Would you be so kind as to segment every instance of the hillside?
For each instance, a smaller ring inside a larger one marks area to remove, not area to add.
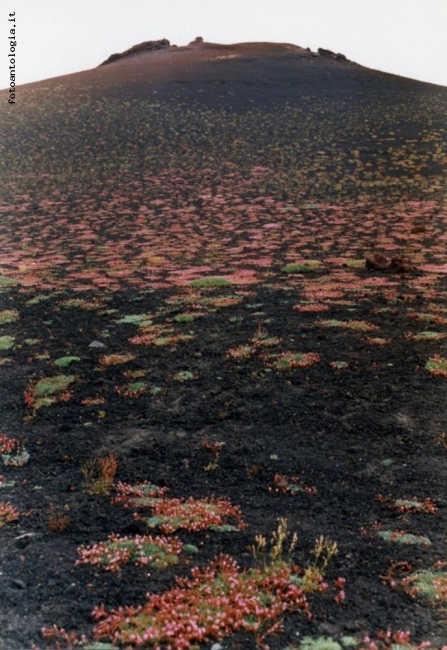
[[[367,69],[339,54],[274,43],[212,44],[198,39],[181,48],[164,40],[137,45],[90,70],[17,88],[17,105],[9,107],[0,91],[0,460],[0,650],[59,648],[237,648],[269,647],[273,650],[356,650],[445,649],[447,478],[447,448],[444,411],[447,388],[446,241],[447,89]]]

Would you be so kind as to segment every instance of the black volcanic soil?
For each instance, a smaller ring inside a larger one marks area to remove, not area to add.
[[[354,268],[359,282],[371,277],[395,282],[392,299],[386,291],[364,292],[354,305],[336,301],[322,314],[295,311],[306,282],[326,275],[320,269],[302,277],[303,285],[286,284],[278,266],[251,286],[187,290],[177,286],[136,288],[125,282],[113,292],[96,285],[78,292],[62,279],[49,289],[36,256],[36,280],[30,281],[18,262],[5,261],[0,272],[20,282],[0,289],[0,311],[18,311],[19,320],[1,325],[1,336],[15,336],[15,347],[1,353],[11,361],[2,365],[0,376],[0,432],[21,441],[31,456],[22,467],[0,467],[7,486],[0,489],[0,501],[8,501],[21,511],[19,520],[0,528],[0,650],[28,650],[47,647],[39,630],[54,625],[93,637],[92,609],[103,602],[108,610],[143,603],[148,592],[160,592],[172,586],[176,575],[188,575],[192,565],[203,566],[220,553],[232,554],[243,568],[251,564],[250,546],[258,534],[269,537],[282,516],[299,538],[293,559],[305,568],[320,534],[337,542],[339,551],[329,564],[326,579],[331,584],[340,576],[346,579],[344,603],[334,603],[334,591],[309,596],[313,618],[286,613],[283,631],[265,639],[272,649],[298,648],[303,637],[370,637],[386,649],[392,644],[376,636],[382,631],[409,630],[415,644],[429,640],[437,650],[446,642],[445,601],[438,606],[391,587],[387,576],[401,577],[396,565],[425,570],[446,559],[447,501],[447,452],[445,438],[446,379],[429,375],[423,366],[434,353],[442,355],[446,340],[414,342],[407,335],[430,327],[409,321],[408,312],[443,314],[447,286],[444,274],[438,277],[435,292],[424,291],[424,270],[403,274]],[[12,159],[4,177],[2,213],[9,228],[23,228],[23,214],[34,227],[31,238],[22,244],[3,228],[4,256],[33,246],[49,224],[57,238],[58,208],[42,203],[64,195],[74,215],[85,197],[95,199],[107,184],[102,147],[120,147],[111,140],[84,155],[82,170],[73,163],[77,128],[70,131],[71,109],[80,110],[88,130],[94,121],[94,102],[160,101],[167,112],[180,100],[187,105],[243,114],[287,102],[309,108],[309,120],[319,121],[311,106],[327,102],[337,110],[339,100],[362,124],[365,106],[381,106],[372,116],[375,136],[385,139],[392,127],[404,143],[412,139],[415,151],[431,146],[413,137],[418,128],[405,111],[438,99],[424,129],[440,132],[447,90],[368,70],[350,62],[314,55],[296,46],[251,45],[221,46],[207,44],[152,52],[75,75],[22,88],[24,107],[5,115],[5,151]],[[184,542],[193,542],[201,549],[188,565],[148,573],[143,567],[126,567],[116,575],[91,566],[75,566],[79,546],[103,540],[111,533],[131,535],[147,532],[143,524],[134,520],[131,511],[111,504],[111,496],[87,495],[81,469],[88,460],[112,452],[118,457],[117,481],[136,483],[146,480],[169,489],[169,497],[225,496],[241,507],[247,528],[236,532],[179,533]],[[282,339],[282,348],[318,353],[321,363],[292,371],[271,371],[258,353],[239,361],[228,359],[227,351],[252,339],[259,327]],[[25,406],[24,389],[41,377],[57,374],[53,361],[67,354],[80,359],[64,372],[77,377],[71,398],[35,412]],[[137,348],[129,342],[137,327],[115,322],[128,314],[155,314],[158,322],[195,336],[190,342]],[[445,219],[445,196],[442,188],[428,195],[428,188],[439,180],[441,155],[429,152],[414,186],[391,190],[395,200],[436,200],[438,223]],[[314,326],[315,318],[366,321],[380,326],[380,336],[392,345],[369,345],[364,333]],[[209,309],[192,323],[176,323],[175,317],[187,311],[186,298],[209,299],[230,295],[240,300],[230,307]],[[114,388],[124,384],[123,371],[143,370],[153,390],[125,399]],[[431,545],[406,545],[377,538],[377,530],[405,531],[429,538]],[[434,502],[437,513],[402,513],[391,506],[392,500],[415,498]],[[315,491],[292,494],[274,490],[277,474],[295,478]],[[221,641],[223,648],[253,649],[253,637],[236,634]],[[216,470],[205,470],[211,459],[202,442],[224,443]],[[101,355],[128,353],[138,357],[122,365],[101,366]],[[122,182],[141,171],[133,159],[123,159]],[[423,241],[427,252],[440,244],[441,231],[430,231]],[[51,531],[50,520],[53,514],[69,517],[64,531]],[[386,162],[403,184],[414,172]],[[205,168],[222,147],[218,138],[205,153]],[[347,359],[350,370],[333,370],[330,361]],[[131,221],[116,212],[131,241]],[[360,178],[354,198],[358,199],[370,177]],[[69,128],[57,131],[56,108]],[[170,157],[159,142],[159,167]],[[366,123],[360,135],[366,142],[373,128]],[[298,201],[314,201],[316,186]],[[378,164],[374,151],[367,158],[374,172]],[[25,206],[9,220],[9,206],[21,206]],[[435,330],[445,334],[445,323],[438,321]],[[129,140],[137,142],[138,129],[130,131]],[[35,111],[39,130],[28,121]],[[352,148],[358,145],[359,132],[352,134]],[[96,263],[83,257],[87,272]],[[347,148],[351,138],[349,130],[342,134]],[[121,146],[127,146],[117,120]],[[87,405],[92,395],[104,401]],[[71,174],[74,190],[62,172]],[[122,186],[130,202],[130,185]],[[88,347],[98,339],[105,347]],[[128,250],[129,266],[135,252]]]
[[[118,576],[92,567],[76,567],[77,547],[105,539],[111,533],[144,535],[145,525],[134,523],[131,512],[110,504],[110,498],[85,495],[81,467],[89,459],[113,451],[119,459],[117,479],[130,484],[145,480],[170,487],[170,497],[222,495],[241,505],[248,528],[238,533],[208,533],[180,535],[201,547],[197,563],[202,565],[221,552],[232,554],[244,567],[250,563],[248,548],[257,533],[269,536],[283,516],[300,537],[295,561],[305,566],[319,534],[337,541],[339,553],[331,563],[327,578],[346,577],[346,603],[337,606],[330,596],[311,599],[313,618],[309,621],[297,615],[285,617],[285,632],[268,640],[272,648],[283,648],[303,636],[369,634],[388,628],[411,630],[414,639],[440,642],[446,637],[442,613],[413,600],[400,590],[394,590],[380,579],[396,562],[410,562],[416,570],[445,559],[447,452],[441,441],[445,421],[439,405],[445,402],[447,390],[442,381],[428,381],[413,369],[423,364],[430,344],[415,349],[403,339],[403,310],[381,321],[381,335],[400,339],[391,356],[347,335],[312,335],[309,318],[303,318],[299,333],[291,309],[294,298],[261,287],[230,314],[245,319],[232,323],[224,309],[193,326],[198,338],[182,347],[152,349],[146,354],[152,384],[163,386],[161,394],[124,400],[113,392],[113,386],[122,384],[122,368],[115,366],[98,372],[98,358],[105,350],[86,352],[85,342],[106,326],[109,318],[72,309],[61,319],[57,299],[28,306],[29,296],[11,296],[22,317],[17,334],[38,335],[50,317],[53,321],[47,353],[53,359],[67,346],[84,360],[75,370],[83,377],[72,401],[55,405],[27,422],[22,393],[29,380],[48,373],[43,361],[30,361],[25,350],[16,352],[14,366],[2,373],[2,430],[24,441],[31,456],[27,466],[5,469],[4,475],[16,484],[3,492],[24,513],[19,522],[3,527],[1,559],[2,649],[18,650],[39,642],[39,627],[53,625],[90,633],[92,608],[103,601],[109,608],[142,603],[148,590],[158,591],[172,585],[174,570],[153,571],[149,581],[143,568],[124,569]],[[283,337],[308,336],[307,344],[323,358],[332,358],[335,344],[338,357],[352,359],[352,372],[335,374],[326,363],[292,373],[265,373],[258,359],[229,363],[224,352],[237,343],[251,338],[257,318],[249,306],[255,302],[273,322],[269,333]],[[384,530],[406,530],[430,537],[432,547],[398,545],[361,533],[379,522]],[[430,498],[438,505],[438,514],[403,515],[375,499],[381,494],[391,498]],[[318,494],[278,494],[269,492],[276,474],[298,477],[304,485],[317,487]],[[139,313],[153,312],[165,305],[170,293],[161,291],[137,301]],[[211,459],[202,441],[225,443],[216,471],[204,471]],[[50,532],[51,506],[71,521],[64,532]],[[134,295],[115,293],[108,307],[127,313]],[[81,402],[93,392],[107,396],[106,405],[86,407]],[[187,369],[199,378],[188,382],[167,382],[167,378]],[[124,350],[117,326],[107,343],[107,351]],[[365,301],[355,317],[369,319],[377,301]],[[237,647],[237,638],[225,642],[225,647]],[[187,574],[189,567],[180,567],[180,574]]]

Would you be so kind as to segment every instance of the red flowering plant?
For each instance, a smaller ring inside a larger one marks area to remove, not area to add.
[[[447,563],[440,561],[430,570],[420,570],[412,572],[406,577],[402,578],[400,584],[409,595],[416,598],[421,598],[439,604],[445,605],[447,602],[447,572],[444,570],[447,565]]]
[[[232,348],[227,351],[226,356],[228,359],[239,360],[246,359],[250,357],[256,350],[255,346],[249,345],[239,345],[238,347]]]
[[[336,319],[332,319],[326,320],[323,319],[315,321],[315,324],[324,327],[340,327],[344,329],[348,329],[361,332],[367,332],[380,329],[377,325],[370,323],[366,321],[356,320],[341,321]]]
[[[13,322],[18,320],[19,316],[19,312],[16,310],[2,310],[4,311],[0,311],[0,325]]]
[[[269,492],[273,492],[281,494],[296,494],[302,492],[309,494],[317,495],[319,490],[314,486],[306,486],[300,481],[298,477],[291,477],[284,475],[276,474],[274,478],[274,487],[268,487]]]
[[[383,503],[388,503],[390,507],[395,508],[402,513],[418,513],[437,514],[437,507],[430,498],[428,498],[421,500],[414,497],[411,499],[391,499],[380,494],[376,497],[376,501]]]
[[[446,337],[447,334],[433,331],[429,330],[426,330],[421,332],[414,334],[410,332],[405,333],[404,336],[405,340],[410,341],[421,342],[438,341]]]
[[[213,471],[218,468],[220,455],[225,444],[225,442],[212,442],[205,440],[201,442],[201,447],[206,451],[212,455],[212,460],[204,468],[205,471]]]
[[[322,302],[303,301],[303,302],[292,307],[295,311],[304,312],[320,312],[329,310],[329,305],[325,304]]]
[[[42,627],[41,632],[42,636],[45,641],[52,644],[55,643],[55,647],[59,650],[62,648],[61,642],[65,643],[65,647],[70,649],[77,646],[81,647],[89,645],[89,639],[85,634],[79,635],[74,631],[69,632],[64,628],[60,628],[54,625],[50,627]]]
[[[330,367],[335,370],[340,370],[347,369],[349,366],[348,362],[340,360],[335,360],[337,361],[333,361],[329,362]]]
[[[105,541],[96,543],[91,546],[82,546],[78,548],[79,559],[75,564],[80,565],[87,564],[99,566],[110,572],[117,572],[123,565],[132,564],[159,569],[179,563],[179,556],[184,548],[181,540],[175,537],[155,536],[148,535],[144,536],[138,535],[134,537],[121,536],[113,534]],[[197,548],[189,544],[184,550],[191,552],[196,552]]]
[[[416,644],[411,641],[411,635],[409,630],[398,630],[394,631],[389,628],[386,630],[378,631],[374,640],[368,635],[363,638],[356,650],[389,650],[389,648],[403,650],[404,648],[407,650],[447,650],[447,645],[438,646],[435,648],[430,641],[425,641]]]
[[[199,299],[199,304],[205,306],[209,308],[217,309],[221,308],[234,306],[240,303],[242,300],[241,298],[234,296],[219,296],[217,297],[207,297]]]
[[[418,322],[429,323],[439,325],[443,325],[447,324],[447,319],[437,314],[428,313],[424,312],[408,312],[407,317]]]
[[[147,482],[143,482],[134,486],[121,483],[117,484],[118,495],[113,499],[113,503],[127,507],[137,508],[151,508],[152,516],[148,518],[144,517],[137,513],[133,516],[137,519],[143,520],[151,528],[160,528],[164,533],[169,534],[181,529],[193,532],[210,529],[220,531],[239,530],[245,528],[240,507],[232,504],[228,499],[222,498],[196,499],[192,497],[185,499],[175,498],[171,499],[164,497],[169,488],[165,487],[161,488]]]
[[[138,381],[139,382],[132,382],[132,383],[120,386],[114,386],[114,390],[120,397],[124,398],[128,398],[137,399],[147,392],[147,383]]]
[[[167,493],[169,488],[165,487],[159,487],[147,481],[135,485],[131,485],[120,482],[117,483],[116,487],[118,494],[111,502],[117,505],[122,505],[125,507],[132,508],[151,507]]]
[[[191,577],[177,578],[175,586],[164,593],[148,595],[146,603],[139,607],[125,606],[107,613],[103,606],[94,608],[93,617],[98,623],[94,631],[95,639],[111,639],[113,643],[126,644],[130,646],[150,646],[159,650],[166,647],[176,650],[189,648],[198,643],[220,640],[236,632],[252,633],[258,646],[267,650],[266,636],[282,630],[282,616],[287,612],[301,612],[310,618],[311,614],[305,592],[324,591],[329,587],[323,580],[323,574],[331,557],[337,552],[337,545],[322,537],[317,540],[313,553],[314,558],[311,564],[304,572],[290,560],[298,539],[295,532],[286,548],[288,536],[287,521],[281,517],[268,545],[265,537],[258,535],[252,548],[255,566],[244,570],[240,569],[235,560],[229,555],[221,555],[204,568],[194,567],[191,571]],[[334,582],[334,588],[338,590],[335,597],[337,604],[344,600],[344,579],[340,578]]]
[[[150,594],[145,604],[139,607],[124,607],[108,612],[102,606],[94,608],[93,617],[98,623],[94,631],[96,639],[112,638],[113,642],[139,646],[152,644],[155,648],[168,647],[176,649],[190,648],[193,644],[222,639],[238,631],[254,633],[256,642],[261,645],[266,636],[281,629],[281,616],[286,612],[300,611],[310,617],[309,605],[303,590],[294,583],[295,573],[289,564],[281,561],[263,569],[255,568],[242,571],[234,559],[227,555],[222,555],[204,568],[193,567],[190,578],[177,578],[175,587],[161,594]]]
[[[362,534],[366,536],[374,536],[385,541],[405,545],[431,546],[431,540],[426,536],[413,534],[405,530],[389,530],[391,529],[383,530],[382,525],[377,521],[369,527],[363,527],[360,529]]]
[[[447,601],[447,572],[445,571],[447,562],[441,561],[435,563],[433,567],[429,569],[422,569],[414,571],[411,564],[405,561],[392,564],[385,575],[380,576],[382,581],[394,589],[402,588],[406,593],[412,597],[421,599],[432,604],[446,605]]]
[[[0,456],[4,465],[19,467],[25,465],[29,459],[29,453],[19,440],[13,438],[9,438],[6,434],[0,434]]]
[[[18,509],[13,506],[10,502],[0,502],[0,528],[9,523],[16,521],[19,517],[19,513]]]
[[[391,338],[375,337],[366,336],[366,341],[371,345],[381,346],[388,345],[392,340]]]
[[[435,377],[447,377],[447,359],[444,358],[437,354],[434,354],[427,362],[425,365],[425,369],[432,375]]]
[[[222,498],[196,499],[192,497],[185,500],[181,499],[159,499],[152,506],[152,517],[144,518],[137,514],[134,516],[138,519],[144,519],[145,523],[151,528],[157,527],[165,533],[169,534],[181,529],[193,532],[210,529],[217,531],[231,531],[245,528],[240,507],[231,504],[229,500]]]
[[[115,353],[117,354],[104,355],[99,358],[99,363],[101,367],[107,367],[113,365],[117,365],[126,363],[135,359],[135,355],[129,353],[125,353],[121,354]]]
[[[81,404],[88,407],[91,406],[96,406],[101,405],[106,403],[106,398],[101,396],[98,396],[94,397],[87,397],[82,400],[81,399]]]
[[[250,342],[252,344],[256,347],[274,347],[280,344],[282,339],[278,337],[270,336],[269,335],[262,323],[259,323],[256,331]]]
[[[175,345],[181,342],[187,342],[195,338],[192,334],[175,333],[174,329],[161,325],[148,325],[140,328],[142,333],[128,339],[131,344],[138,345],[153,345],[158,347]]]
[[[306,352],[298,353],[290,351],[287,351],[279,354],[262,355],[261,358],[265,360],[265,365],[280,371],[284,371],[309,367],[320,361],[320,358],[318,354],[311,352]]]
[[[9,454],[13,451],[18,447],[20,443],[17,439],[10,438],[5,434],[0,434],[0,455]]]
[[[36,381],[29,382],[25,390],[24,398],[27,408],[32,410],[34,416],[39,408],[50,406],[56,402],[67,401],[72,397],[74,391],[68,390],[69,386],[76,381],[77,377],[73,375],[60,375],[44,377]]]

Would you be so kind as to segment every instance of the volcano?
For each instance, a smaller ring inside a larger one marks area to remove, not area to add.
[[[18,87],[14,106],[1,91],[0,231],[0,650],[75,648],[268,648],[272,650],[387,650],[397,648],[445,650],[447,483],[445,408],[447,389],[447,258],[446,253],[447,89],[371,70],[326,49],[311,50],[283,43],[211,44],[200,38],[181,48],[164,39],[139,44],[89,70]]]
[[[310,95],[326,97],[362,96],[369,97],[407,92],[416,94],[442,88],[367,68],[349,61],[345,55],[321,48],[316,52],[292,44],[259,42],[243,43],[229,45],[208,43],[199,37],[187,46],[179,47],[173,45],[166,39],[141,43],[120,54],[113,54],[97,68],[31,85],[36,89],[42,86],[50,91],[57,85],[79,93],[87,88],[90,95],[96,97],[152,98],[155,93],[165,99],[185,98],[214,105],[222,104],[237,108],[247,107],[251,102],[269,104],[280,101],[298,102]]]

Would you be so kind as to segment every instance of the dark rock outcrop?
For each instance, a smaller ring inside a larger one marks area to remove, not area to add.
[[[318,48],[318,53],[321,56],[332,58],[337,60],[341,60],[348,61],[347,57],[344,54],[340,53],[336,53],[330,50],[322,48]]]
[[[165,49],[171,46],[169,39],[162,39],[155,41],[147,41],[134,46],[125,51],[121,53],[116,53],[111,55],[107,60],[99,65],[106,65],[122,59],[130,57],[146,52]]]
[[[190,42],[189,45],[190,46],[195,46],[202,45],[204,42],[204,38],[199,36],[195,38],[195,40]]]

